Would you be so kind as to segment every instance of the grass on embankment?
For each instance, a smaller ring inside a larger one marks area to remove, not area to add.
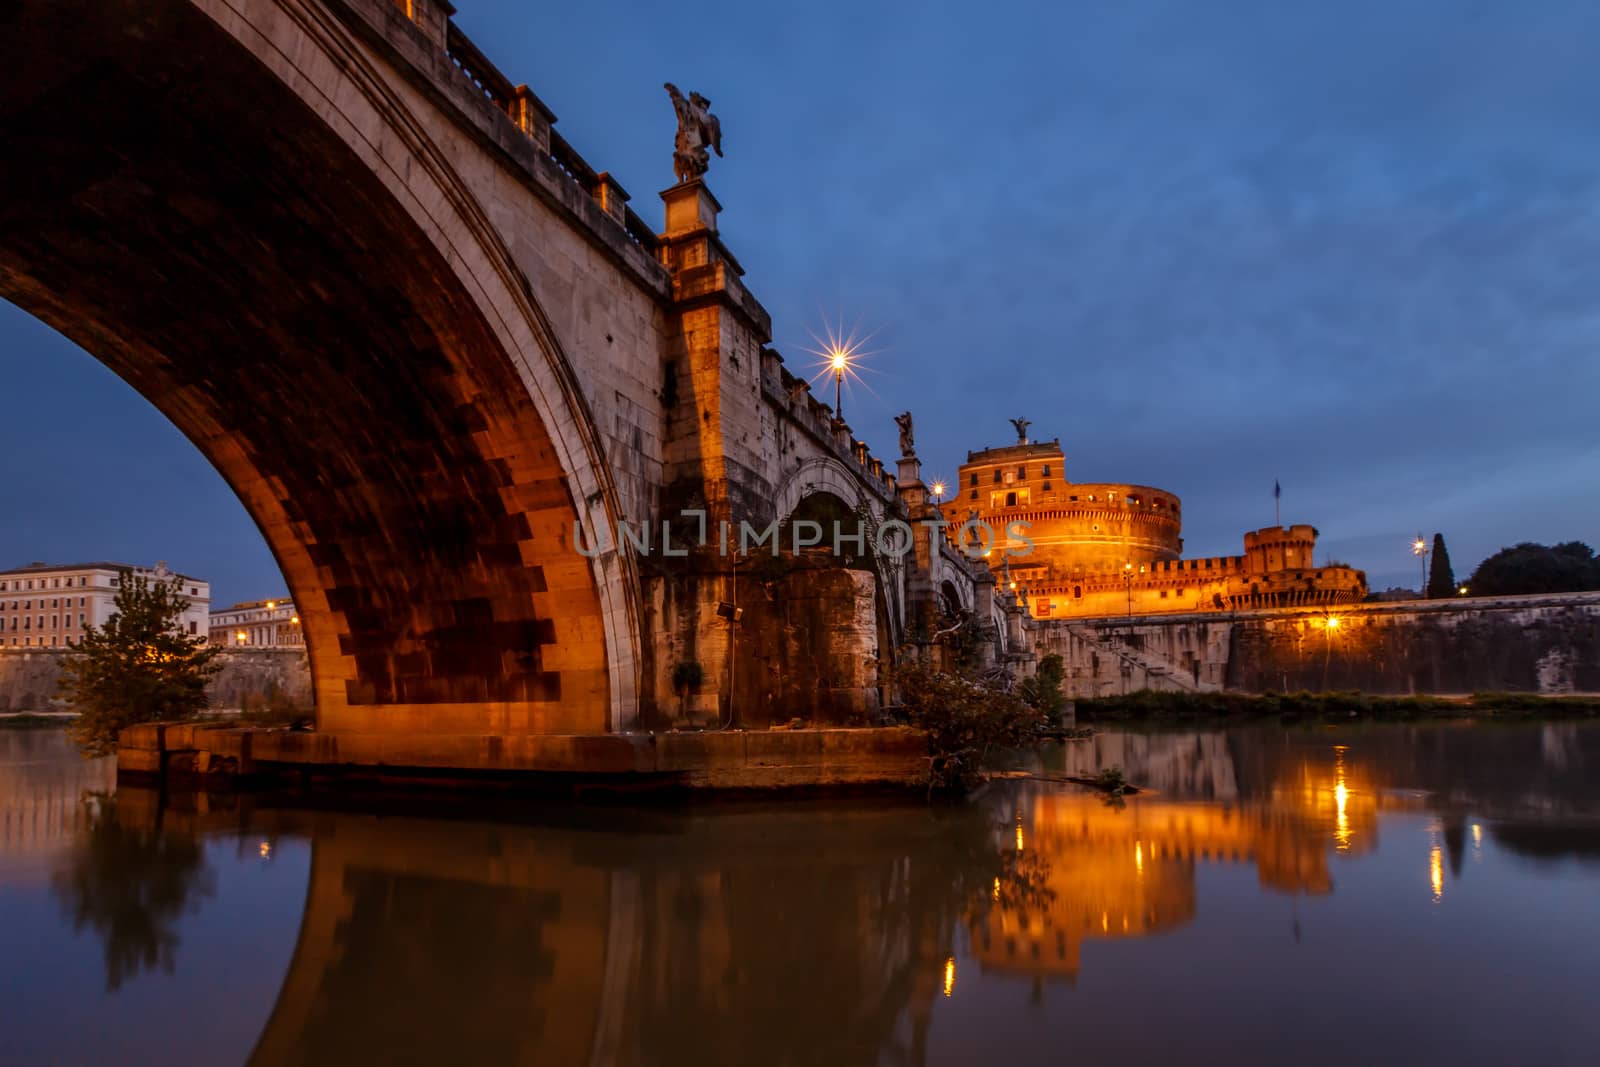
[[[28,712],[0,714],[0,728],[32,729],[54,727],[63,727],[69,724],[74,717],[57,714],[39,714]]]
[[[1251,719],[1255,718],[1399,721],[1454,718],[1547,719],[1585,718],[1600,715],[1600,696],[1546,696],[1524,693],[1478,693],[1466,698],[1427,696],[1384,696],[1350,692],[1270,694],[1165,692],[1147,690],[1119,696],[1076,700],[1077,722]]]

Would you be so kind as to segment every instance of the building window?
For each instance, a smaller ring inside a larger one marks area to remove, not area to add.
[[[978,474],[972,471],[969,475],[969,486],[974,487],[978,486]]]
[[[189,623],[189,633],[192,635],[197,633],[197,625],[196,621],[192,620]]]
[[[1051,472],[1050,465],[1047,463],[1042,466],[1042,477],[1047,478],[1051,477]]]
[[[1081,585],[1075,585],[1073,591],[1073,597],[1082,599],[1083,594]]]
[[[1043,491],[1049,491],[1051,488],[1051,483],[1048,481],[1044,481],[1042,487]]]
[[[1017,504],[1017,494],[1014,492],[1010,492],[1006,494],[1006,498],[1005,507],[1015,507]]]
[[[994,477],[993,479],[995,483],[1001,483],[1004,478],[1002,472],[998,467],[994,471]]]
[[[1163,589],[1160,593],[1160,598],[1164,599],[1168,598],[1168,591]]]
[[[969,498],[970,500],[975,501],[978,499],[978,491],[975,489],[970,491]]]
[[[1027,476],[1026,473],[1026,465],[1019,465],[1017,472],[1017,478],[1020,480],[1025,480]]]

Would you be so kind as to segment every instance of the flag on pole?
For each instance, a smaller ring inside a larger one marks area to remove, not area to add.
[[[1275,479],[1274,488],[1274,495],[1275,499],[1281,499],[1281,484]]]
[[[1274,487],[1275,509],[1275,519],[1277,526],[1281,528],[1281,486],[1278,480],[1275,479]]]

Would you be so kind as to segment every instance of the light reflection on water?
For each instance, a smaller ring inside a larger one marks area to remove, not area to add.
[[[1119,802],[1058,782],[1006,782],[960,809],[874,801],[651,809],[525,807],[485,817],[420,818],[302,811],[267,800],[217,798],[163,805],[149,792],[112,793],[106,764],[80,762],[57,732],[0,730],[0,928],[7,946],[0,997],[7,1062],[284,1063],[1060,1063],[1064,1056],[1244,1062],[1588,1062],[1600,1032],[1592,1005],[1600,980],[1600,728],[1561,724],[1520,727],[1405,726],[1116,733],[1041,751],[1032,764],[1044,777],[1091,774],[1116,763],[1146,791]]]

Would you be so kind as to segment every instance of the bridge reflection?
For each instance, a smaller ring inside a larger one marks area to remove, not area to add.
[[[261,1065],[364,1062],[631,1063],[681,1062],[743,1064],[768,1060],[774,1048],[822,1046],[833,1063],[922,1062],[930,1011],[961,916],[999,879],[1012,880],[1007,858],[992,847],[994,818],[985,812],[941,813],[897,806],[884,811],[767,812],[653,820],[609,814],[605,830],[562,820],[531,826],[319,815],[306,819],[314,850],[304,919],[290,970],[251,1061]]]

